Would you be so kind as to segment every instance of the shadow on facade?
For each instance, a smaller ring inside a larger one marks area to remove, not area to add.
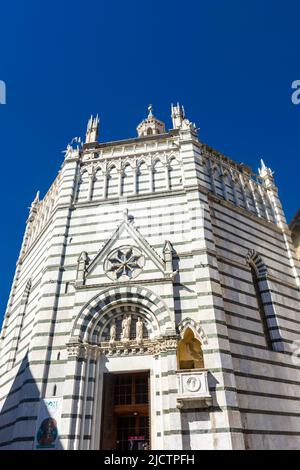
[[[49,449],[62,450],[63,448],[59,439],[58,428],[59,424],[57,419],[50,415],[48,408],[42,399],[40,399],[40,391],[36,382],[30,370],[27,352],[18,369],[15,367],[14,377],[6,399],[0,412],[0,449],[29,450]],[[54,396],[53,404],[59,399]]]
[[[183,284],[181,284],[180,272],[179,265],[179,257],[177,253],[173,247],[173,268],[178,271],[176,277],[176,283],[173,284],[174,296],[175,297],[177,302],[177,306],[176,311],[180,312],[181,313],[176,313],[176,317],[177,323],[181,322],[183,318],[182,317],[182,311],[183,313],[181,302],[181,293],[180,291],[188,292],[190,294],[195,295],[195,292]]]
[[[204,434],[209,432],[214,426],[211,417],[213,416],[213,412],[222,412],[222,410],[217,402],[216,392],[216,388],[219,382],[210,371],[208,374],[208,383],[212,398],[212,406],[204,407],[182,409],[180,412],[182,435],[182,445],[184,450],[191,450],[195,449],[195,443],[192,444],[191,440],[194,439],[193,434],[195,434],[196,439],[201,440],[201,434],[199,434],[200,429],[203,434]]]

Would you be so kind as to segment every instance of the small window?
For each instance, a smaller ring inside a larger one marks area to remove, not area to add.
[[[260,290],[259,281],[255,270],[253,266],[251,266],[251,271],[253,283],[257,301],[258,307],[259,312],[263,329],[267,348],[271,350],[273,350],[272,338],[271,337],[265,310],[261,292]]]

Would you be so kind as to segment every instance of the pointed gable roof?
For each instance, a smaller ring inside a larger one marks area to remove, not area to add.
[[[108,254],[112,250],[115,243],[126,230],[129,236],[133,239],[137,246],[140,247],[144,254],[148,256],[162,273],[165,273],[165,263],[164,261],[155,250],[147,241],[133,224],[132,219],[128,215],[127,209],[124,214],[124,219],[111,236],[104,244],[93,260],[91,262],[88,267],[86,271],[86,278],[91,274],[100,261],[104,259]]]

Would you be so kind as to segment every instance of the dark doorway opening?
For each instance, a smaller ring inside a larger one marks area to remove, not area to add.
[[[118,374],[104,374],[104,379],[102,421],[102,427],[100,448],[106,450],[148,450],[150,446],[149,380],[149,372],[140,372],[142,373]]]

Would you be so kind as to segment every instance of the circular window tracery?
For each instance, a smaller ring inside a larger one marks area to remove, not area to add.
[[[121,246],[116,249],[110,253],[104,263],[104,269],[107,276],[111,279],[115,281],[130,280],[136,278],[141,272],[145,264],[145,257],[137,247],[127,246]]]

